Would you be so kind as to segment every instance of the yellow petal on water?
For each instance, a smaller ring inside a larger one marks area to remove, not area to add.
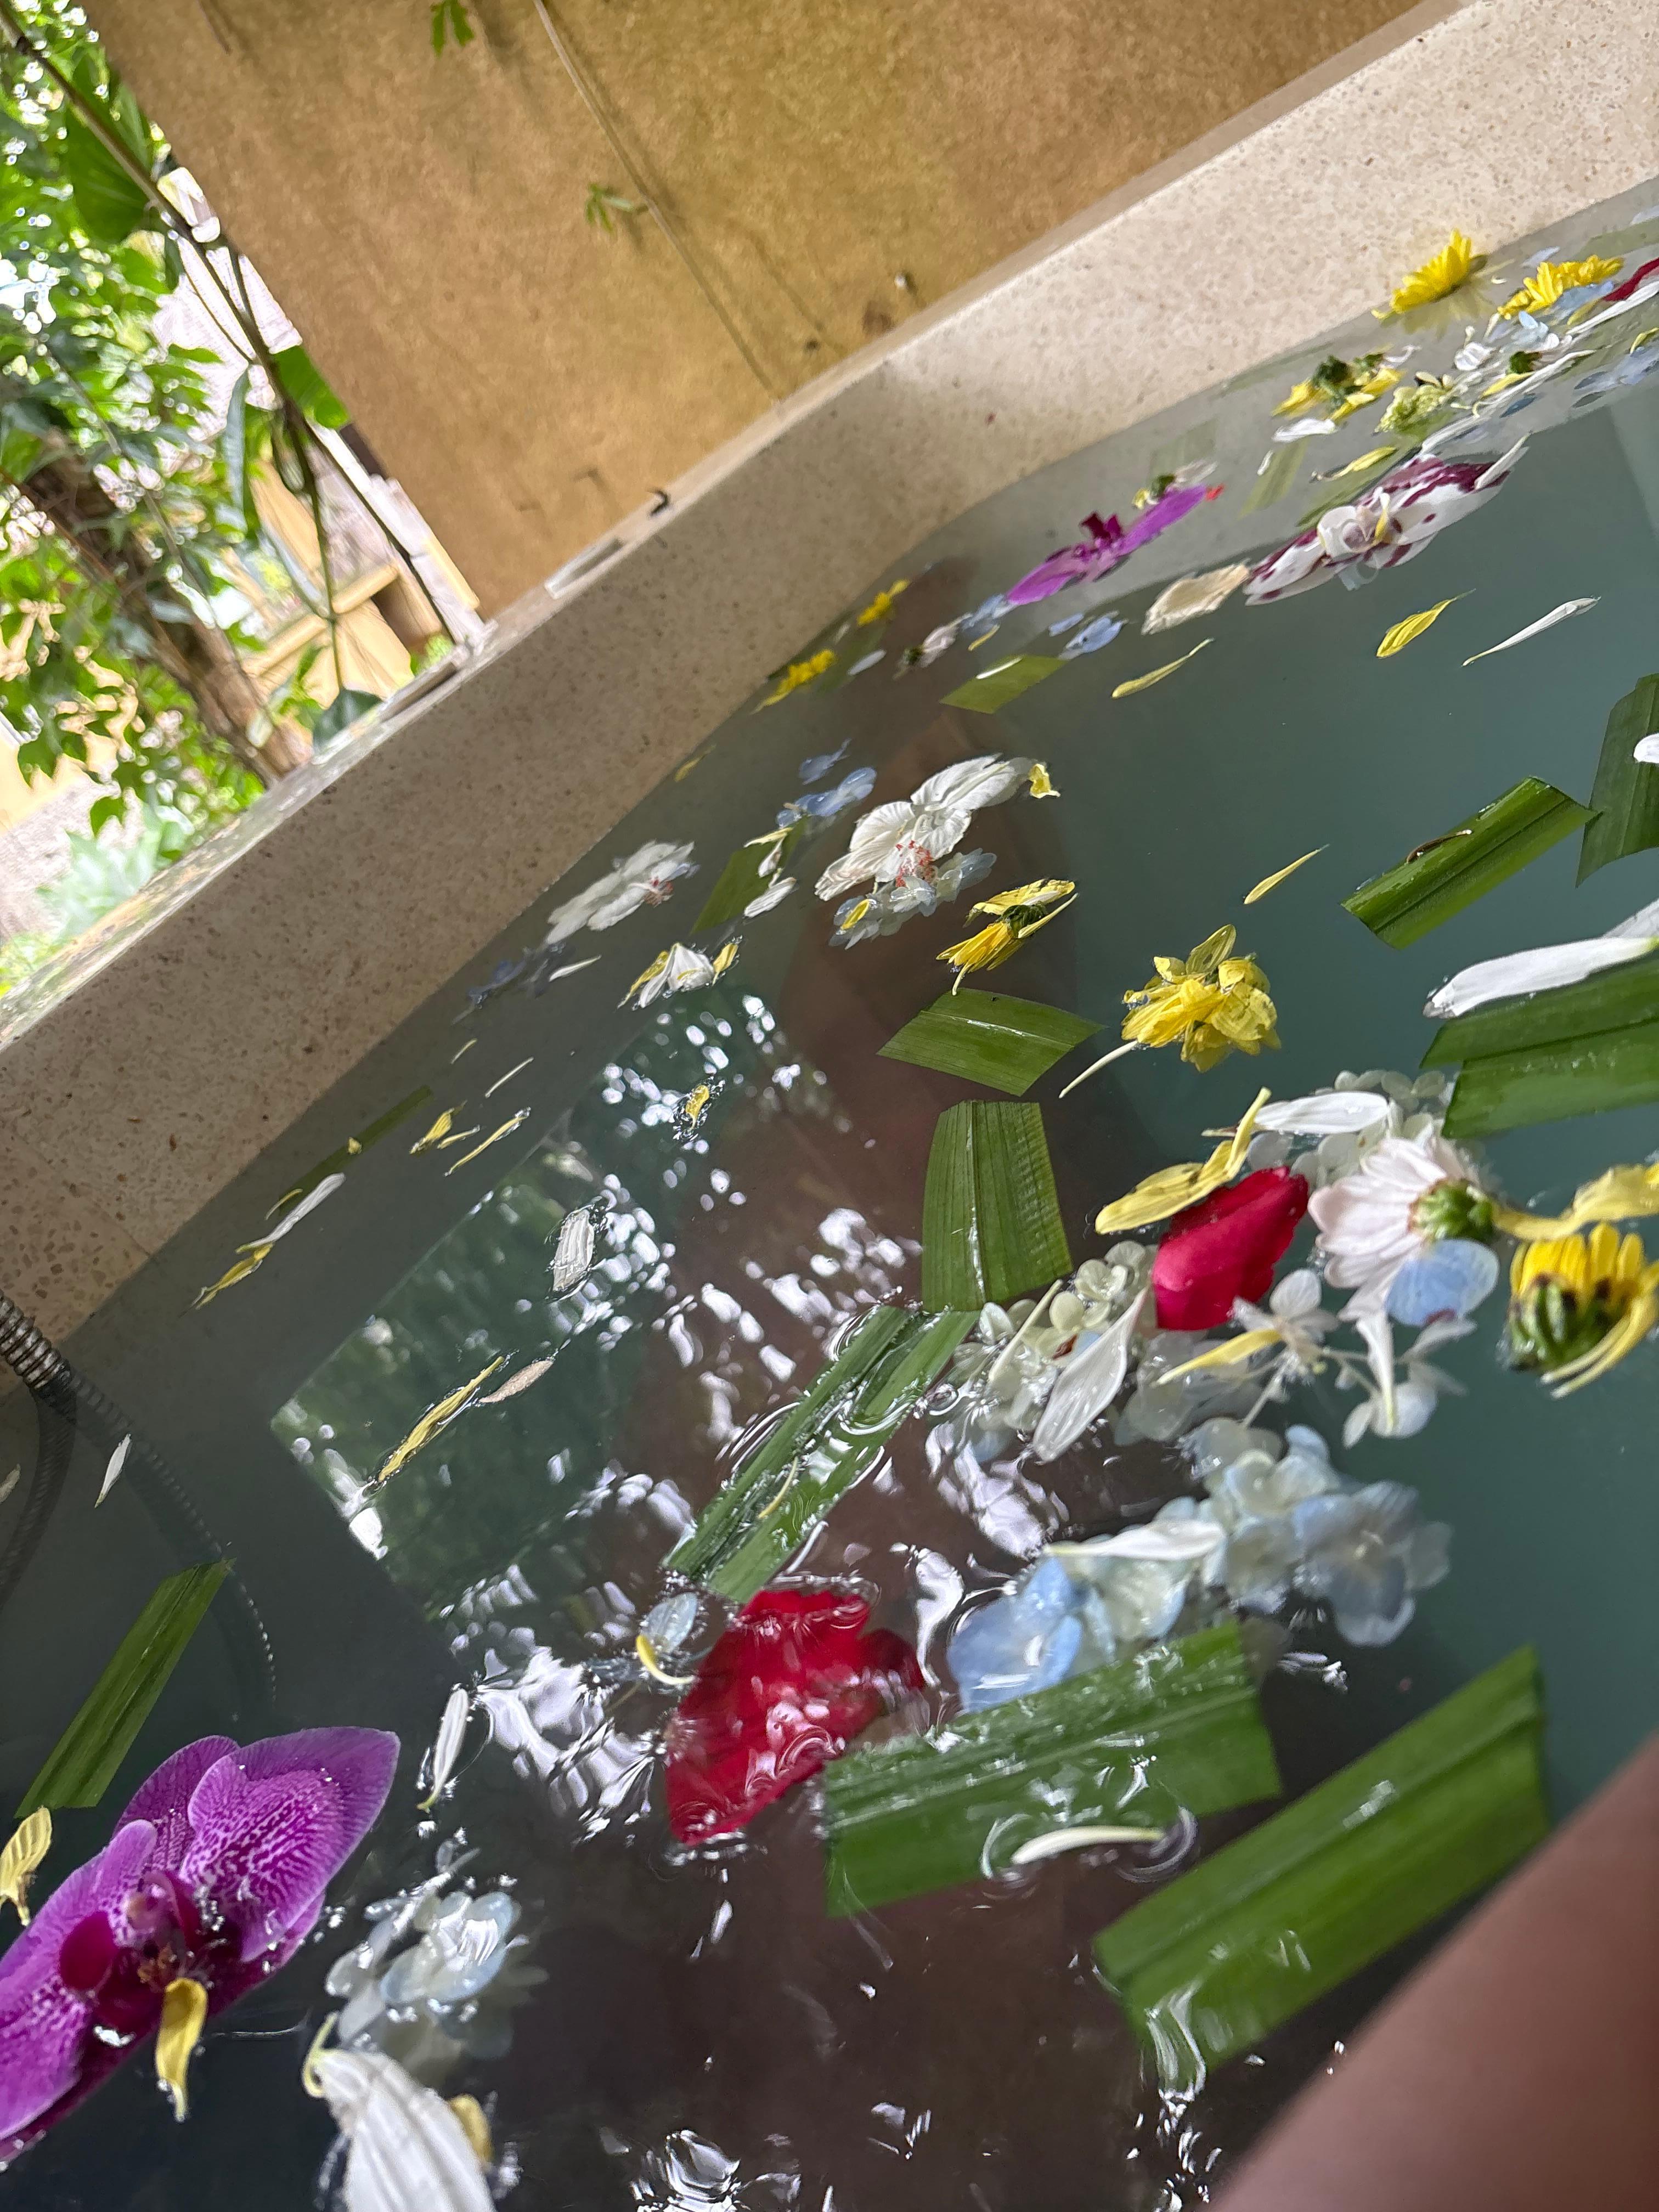
[[[701,763],[707,756],[706,752],[696,755],[678,767],[674,773],[674,781],[678,782],[684,781]]]
[[[908,579],[900,579],[889,587],[878,592],[873,599],[856,617],[856,626],[867,627],[887,618],[891,613],[896,599],[908,586]]]
[[[740,939],[733,939],[721,947],[714,958],[712,964],[714,976],[717,977],[724,974],[738,958],[740,947]]]
[[[989,641],[991,638],[997,635],[1001,625],[998,623],[994,625],[978,638],[969,641],[967,649],[969,653],[975,651]]]
[[[1282,1340],[1278,1328],[1266,1328],[1249,1330],[1161,1374],[1158,1379],[1164,1382],[1192,1371],[1243,1363]]]
[[[470,2147],[482,2168],[493,2164],[493,2141],[488,2120],[477,2100],[470,2094],[462,2094],[446,2100],[459,2124]]]
[[[859,899],[836,926],[844,933],[854,927],[871,908],[872,902],[868,897]]]
[[[190,2058],[199,2039],[208,2009],[208,1991],[201,1983],[186,1977],[173,1980],[165,1989],[155,2045],[155,2065],[158,2080],[171,2095],[176,2119],[183,2122],[187,2113],[186,2072]]]
[[[1160,682],[1183,665],[1213,641],[1206,638],[1178,659],[1135,678],[1127,680],[1115,688],[1110,696],[1115,699],[1139,692]]]
[[[428,1130],[410,1148],[411,1156],[417,1155],[437,1146],[452,1128],[454,1116],[454,1109],[446,1109],[439,1115]]]
[[[1659,1164],[1650,1166],[1621,1165],[1611,1169],[1577,1190],[1571,1207],[1559,1217],[1543,1217],[1499,1206],[1494,1206],[1494,1219],[1498,1230],[1523,1242],[1553,1241],[1575,1234],[1580,1228],[1597,1222],[1648,1218],[1659,1213]]]
[[[1445,610],[1468,593],[1462,593],[1438,603],[1433,606],[1407,617],[1389,628],[1376,649],[1376,658],[1392,657],[1428,630]]]
[[[480,1125],[471,1125],[468,1127],[448,1133],[438,1141],[437,1149],[447,1149],[478,1134]]]
[[[680,1687],[688,1686],[696,1677],[671,1674],[663,1669],[653,1645],[644,1632],[641,1632],[635,1638],[635,1654],[646,1673],[667,1686]]]
[[[480,1385],[505,1363],[499,1355],[469,1381],[439,1402],[420,1419],[383,1463],[370,1486],[379,1488],[390,1480],[428,1442],[453,1419]]]
[[[1392,457],[1396,449],[1392,444],[1385,444],[1370,450],[1334,470],[1314,473],[1311,482],[1333,482],[1364,472]]]
[[[476,1036],[468,1039],[452,1057],[451,1065],[453,1065],[477,1042]]]
[[[1329,848],[1322,847],[1311,850],[1282,868],[1261,880],[1245,895],[1243,903],[1250,904],[1256,902],[1284,882],[1308,861]]]
[[[1158,1222],[1209,1195],[1234,1178],[1248,1152],[1258,1114],[1272,1095],[1265,1087],[1261,1090],[1230,1139],[1218,1146],[1206,1162],[1184,1164],[1157,1171],[1120,1200],[1103,1208],[1095,1219],[1099,1233],[1121,1233]]]
[[[1037,799],[1060,795],[1058,788],[1052,781],[1047,765],[1040,761],[1034,761],[1027,781],[1030,795]]]
[[[529,1117],[532,1109],[525,1107],[471,1150],[459,1158],[446,1171],[447,1176],[453,1175],[522,1125]]]
[[[203,1289],[193,1303],[193,1310],[203,1308],[222,1291],[245,1280],[258,1269],[274,1248],[274,1241],[242,1248],[244,1256],[239,1258],[216,1283]]]
[[[713,1095],[710,1085],[704,1083],[696,1087],[684,1101],[681,1109],[688,1129],[695,1129],[709,1104]]]
[[[630,1000],[645,986],[660,975],[667,965],[670,955],[669,950],[665,948],[630,985],[624,995],[624,1004]]]
[[[29,1881],[47,1854],[52,1840],[52,1820],[49,1810],[42,1807],[28,1814],[0,1852],[0,1902],[9,1901],[15,1907],[21,1923],[27,1927],[31,1917],[26,1897]]]

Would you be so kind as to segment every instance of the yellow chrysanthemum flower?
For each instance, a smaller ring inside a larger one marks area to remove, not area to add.
[[[1532,275],[1498,310],[1503,317],[1513,319],[1526,312],[1537,313],[1555,304],[1566,292],[1579,286],[1597,284],[1617,274],[1623,265],[1622,258],[1609,258],[1593,255],[1579,261],[1540,264]]]
[[[1121,1028],[1124,1042],[1154,1048],[1181,1040],[1182,1059],[1203,1071],[1213,1066],[1235,1048],[1255,1054],[1266,1047],[1277,1048],[1276,1012],[1265,975],[1249,956],[1233,957],[1237,931],[1229,924],[1193,950],[1185,961],[1160,956],[1154,961],[1158,974],[1142,991],[1125,994],[1125,1003],[1133,1009]]]
[[[836,657],[833,651],[826,648],[801,662],[790,664],[778,682],[777,688],[762,703],[766,706],[776,703],[794,691],[811,684],[832,666]]]
[[[1075,884],[1066,879],[1040,879],[975,903],[969,915],[991,915],[994,919],[973,936],[947,948],[937,957],[956,968],[953,991],[959,989],[964,975],[998,967],[1009,958],[1026,938],[1054,919],[1075,900]]]
[[[860,612],[856,618],[857,626],[867,627],[886,619],[891,613],[897,599],[908,587],[908,579],[900,579],[890,586],[877,593],[869,605]]]
[[[1511,1364],[1545,1374],[1555,1395],[1565,1395],[1597,1379],[1621,1360],[1659,1323],[1659,1264],[1649,1264],[1641,1238],[1601,1221],[1589,1233],[1522,1244],[1512,1261],[1507,1348]]]
[[[1455,230],[1441,252],[1411,273],[1391,295],[1389,310],[1374,311],[1380,318],[1389,313],[1401,314],[1443,298],[1468,281],[1484,264],[1486,256],[1475,253],[1468,235]]]

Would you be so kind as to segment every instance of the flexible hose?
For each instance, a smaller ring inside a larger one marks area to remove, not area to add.
[[[41,1431],[41,1450],[15,1537],[0,1568],[0,1605],[10,1596],[38,1547],[68,1476],[74,1434],[84,1413],[88,1432],[106,1452],[130,1437],[127,1480],[136,1480],[167,1540],[182,1553],[202,1552],[223,1561],[226,1550],[153,1448],[139,1435],[118,1406],[70,1364],[25,1312],[0,1291],[0,1357],[28,1387],[36,1401]],[[276,1692],[275,1656],[262,1617],[233,1565],[228,1578],[235,1594],[238,1613],[257,1652],[258,1702],[274,1705]]]

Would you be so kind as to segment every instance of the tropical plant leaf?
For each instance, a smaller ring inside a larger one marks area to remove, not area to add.
[[[1459,1074],[1448,1109],[1445,1126],[1448,1135],[1470,1137],[1659,1101],[1659,1021],[1650,1021],[1572,1042],[1486,1057],[1466,1064]]]
[[[1659,673],[1642,678],[1632,690],[1615,702],[1608,716],[1590,801],[1595,815],[1584,829],[1577,880],[1580,884],[1609,862],[1659,845],[1659,767],[1635,760],[1634,747],[1641,738],[1659,731]]]
[[[1480,1007],[1441,1024],[1422,1059],[1424,1066],[1443,1066],[1554,1046],[1565,1046],[1659,1018],[1659,953],[1651,953],[1618,966],[1603,969],[1575,983]]]
[[[318,369],[303,344],[297,343],[274,352],[271,358],[284,391],[308,418],[321,428],[337,430],[345,428],[350,421],[350,414]]]
[[[79,1711],[30,1785],[15,1814],[21,1820],[36,1808],[89,1808],[96,1804],[117,1771],[230,1568],[223,1560],[185,1569],[160,1584],[118,1645]]]
[[[993,713],[1052,675],[1064,665],[1061,659],[1027,653],[1018,656],[983,672],[945,695],[941,703],[983,713]]]
[[[1166,2090],[1194,2089],[1206,2073],[1507,1870],[1548,1832],[1539,1752],[1542,1718],[1535,1654],[1522,1648],[1266,1823],[1139,1904],[1094,1940],[1098,1968],[1157,2063]]]
[[[1229,1622],[994,1708],[952,1719],[933,1732],[847,1757],[825,1771],[827,1909],[842,1915],[987,1875],[1008,1864],[1017,1850],[1059,1829],[1109,1824],[1163,1830],[1184,1809],[1206,1814],[1280,1793],[1279,1773],[1234,1623]]]
[[[928,1165],[923,1209],[923,1304],[930,1312],[953,1309],[977,1313],[988,1301],[1004,1304],[1070,1271],[1072,1265],[1040,1111],[1036,1105],[967,1102],[947,1109],[936,1126]]]
[[[1364,884],[1343,902],[1346,908],[1384,941],[1400,949],[1408,945],[1507,878],[1589,817],[1591,810],[1539,778],[1528,777],[1441,837],[1431,840],[1397,866]]]
[[[730,856],[693,926],[693,934],[700,934],[740,918],[748,904],[788,870],[789,857],[810,825],[810,817],[805,817],[787,828],[781,840],[767,844],[744,845]],[[761,873],[762,862],[775,853],[775,863],[765,876]]]
[[[112,249],[121,246],[136,229],[157,228],[161,221],[149,196],[90,126],[71,110],[64,111],[62,165],[82,228],[95,244]],[[133,96],[112,74],[106,77],[90,52],[85,52],[72,72],[78,88],[98,112],[107,130],[127,149],[136,165],[147,174],[152,167],[149,125]]]
[[[1002,994],[967,990],[944,995],[907,1023],[881,1049],[882,1056],[933,1069],[1019,1097],[1057,1061],[1101,1028],[1060,1008]]]
[[[1303,457],[1297,444],[1273,447],[1264,458],[1252,486],[1239,511],[1241,514],[1249,514],[1274,504],[1288,495],[1296,483]]]
[[[722,1486],[665,1564],[734,1602],[744,1601],[770,1580],[835,1503],[872,1465],[934,1379],[976,1318],[973,1312],[926,1315],[891,1304],[871,1309],[805,1395]]]
[[[321,750],[351,728],[355,724],[384,702],[380,696],[349,687],[341,690],[319,714],[311,731],[314,750]]]

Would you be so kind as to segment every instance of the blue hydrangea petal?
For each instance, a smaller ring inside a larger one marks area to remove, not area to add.
[[[1488,1297],[1498,1280],[1499,1261],[1491,1247],[1466,1239],[1450,1238],[1434,1243],[1406,1263],[1395,1278],[1388,1294],[1387,1309],[1391,1318],[1408,1327],[1421,1327],[1437,1316],[1449,1315],[1462,1319]]]

